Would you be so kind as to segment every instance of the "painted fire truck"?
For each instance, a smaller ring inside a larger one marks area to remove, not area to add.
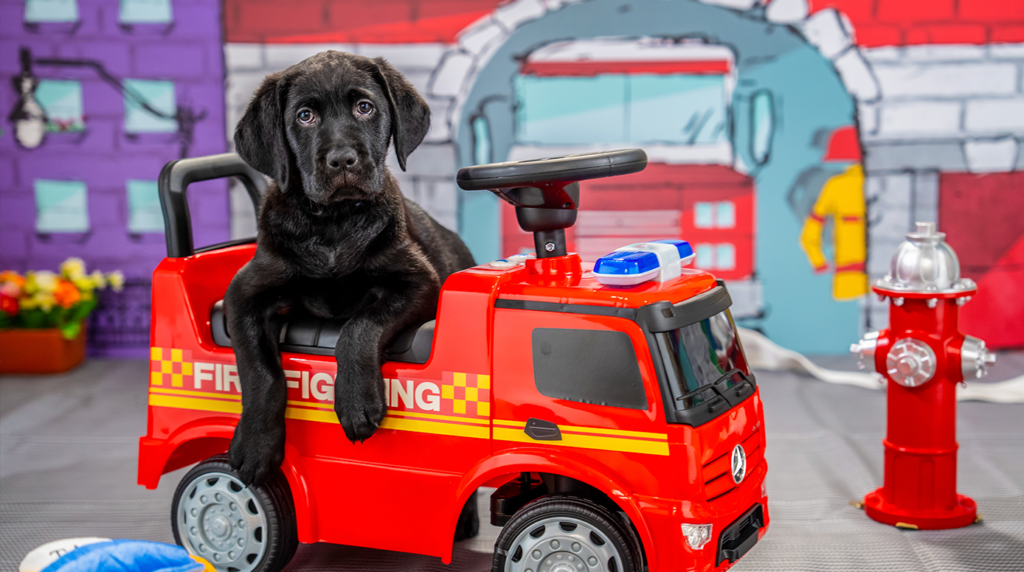
[[[233,154],[175,161],[163,169],[159,187],[167,226],[168,256],[155,270],[148,431],[140,441],[139,484],[155,489],[162,474],[197,463],[179,483],[171,507],[176,541],[225,572],[278,571],[286,565],[299,543],[327,542],[437,556],[449,564],[458,517],[479,487],[491,487],[490,523],[503,527],[496,543],[493,570],[522,572],[726,570],[757,543],[768,529],[764,420],[760,396],[728,308],[732,302],[723,283],[707,272],[683,268],[695,255],[685,240],[666,240],[624,246],[590,264],[566,251],[565,230],[576,221],[580,181],[641,171],[648,160],[640,149],[470,167],[459,171],[458,182],[465,190],[490,190],[516,207],[520,226],[533,233],[538,252],[483,264],[449,276],[442,288],[436,319],[408,330],[393,342],[382,370],[389,412],[376,434],[361,445],[346,440],[332,406],[338,323],[294,316],[281,333],[280,350],[288,387],[286,453],[280,472],[262,486],[244,487],[224,457],[241,409],[239,378],[220,302],[230,280],[256,250],[252,241],[194,249],[185,190],[194,181],[237,175],[258,204],[263,178]]]

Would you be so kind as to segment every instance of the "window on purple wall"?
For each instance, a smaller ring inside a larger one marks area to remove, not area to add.
[[[171,0],[120,0],[119,21],[123,24],[163,24],[172,22]]]
[[[81,83],[73,80],[44,80],[40,81],[35,93],[36,99],[46,112],[47,120],[47,131],[54,132],[76,132],[84,130],[84,121]]]
[[[127,185],[129,212],[128,229],[130,233],[162,233],[164,229],[164,222],[158,194],[158,181],[136,180],[128,180]]]
[[[85,182],[79,181],[36,179],[34,183],[34,189],[37,213],[36,220],[36,233],[61,233],[84,232],[89,231],[89,223],[87,199],[87,188]]]
[[[37,23],[49,23],[56,22],[60,23],[77,22],[79,18],[77,0],[26,0],[25,5],[24,22],[32,24]]]
[[[175,82],[156,80],[125,79],[125,86],[136,93],[153,108],[172,117],[176,112]],[[177,131],[178,125],[174,119],[159,117],[145,110],[132,99],[126,97],[124,101],[125,109],[125,130],[129,133],[172,133]]]

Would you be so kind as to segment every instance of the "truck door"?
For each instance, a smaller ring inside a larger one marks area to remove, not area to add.
[[[614,473],[621,466],[648,467],[648,472],[631,470],[630,482],[636,491],[656,489],[655,465],[668,459],[667,429],[661,408],[655,372],[643,332],[633,320],[615,316],[617,308],[522,302],[509,305],[498,299],[495,312],[493,437],[495,454],[508,449],[535,449],[548,456],[553,452],[573,458],[600,472]]]

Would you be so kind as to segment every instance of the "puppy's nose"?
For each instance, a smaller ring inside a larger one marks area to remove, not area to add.
[[[357,165],[358,161],[358,155],[354,148],[342,148],[340,149],[334,149],[329,152],[326,157],[327,166],[332,170],[336,170],[344,168],[351,168]]]

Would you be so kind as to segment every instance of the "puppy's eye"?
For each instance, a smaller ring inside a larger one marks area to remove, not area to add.
[[[356,105],[356,109],[359,114],[364,115],[368,115],[373,112],[374,108],[373,104],[366,100],[360,100]]]
[[[312,111],[306,108],[304,108],[298,111],[297,117],[298,121],[303,124],[310,124],[315,120],[315,116]]]

